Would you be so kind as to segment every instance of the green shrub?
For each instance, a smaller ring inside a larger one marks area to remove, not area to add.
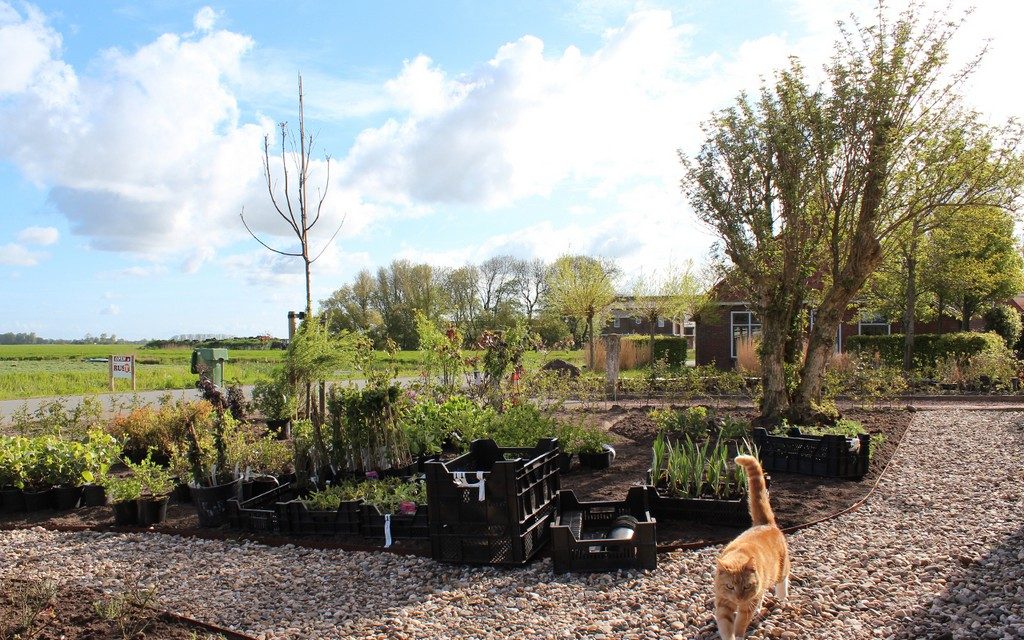
[[[707,408],[702,406],[693,406],[681,411],[669,408],[655,409],[650,412],[649,416],[655,424],[659,433],[675,437],[686,437],[696,441],[706,439],[710,434],[709,426],[711,422]]]
[[[937,362],[949,356],[960,358],[967,358],[987,350],[997,349],[1000,344],[1005,344],[1002,337],[995,333],[960,332],[940,335],[932,334],[915,335],[913,360],[917,368],[930,368],[935,366]],[[846,342],[847,351],[862,355],[877,353],[883,363],[893,366],[902,366],[904,346],[904,334],[893,334],[886,336],[874,336],[862,335],[849,337]]]
[[[1020,315],[1017,310],[1005,305],[996,305],[985,312],[984,317],[986,330],[1000,335],[1011,349],[1015,348],[1022,335],[1022,323]]]
[[[685,366],[687,355],[687,343],[685,338],[665,335],[656,335],[652,357],[652,361],[665,360],[670,368],[679,368]],[[621,339],[647,345],[650,341],[650,337],[646,335],[635,334],[623,336]]]
[[[416,455],[440,453],[444,443],[450,439],[460,441],[464,448],[468,447],[468,443],[475,438],[484,437],[488,426],[496,413],[491,407],[481,407],[468,397],[460,395],[453,395],[442,403],[429,399],[418,402],[401,416],[400,423],[406,435],[412,454]]]

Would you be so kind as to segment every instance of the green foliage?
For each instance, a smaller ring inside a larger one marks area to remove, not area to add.
[[[453,395],[440,404],[430,398],[416,403],[402,415],[400,421],[410,447],[411,453],[417,455],[440,453],[445,442],[451,440],[467,443],[485,432],[495,413],[494,409],[477,405],[472,399],[462,395]]]
[[[711,422],[707,407],[699,406],[693,406],[681,411],[669,408],[655,409],[650,412],[649,416],[658,428],[658,433],[673,437],[686,437],[695,441],[703,440],[709,436]]]
[[[153,462],[149,455],[137,464],[126,459],[125,463],[133,477],[140,484],[143,494],[156,497],[161,497],[169,494],[174,489],[175,483],[171,472],[164,467]]]
[[[737,499],[746,494],[746,477],[742,468],[730,462],[728,443],[721,439],[714,441],[709,440],[700,445],[687,437],[674,443],[662,433],[658,433],[652,448],[651,481],[657,486],[664,489],[671,497],[687,498]],[[746,443],[748,451],[752,447]]]
[[[128,476],[108,476],[102,480],[102,485],[105,489],[107,496],[112,503],[117,503],[136,500],[141,497],[143,490],[143,485],[139,478],[130,475]]]
[[[558,425],[555,419],[530,403],[524,403],[510,407],[502,413],[494,412],[487,415],[489,419],[485,425],[483,434],[475,434],[464,441],[464,446],[468,449],[468,444],[472,439],[484,437],[493,439],[499,447],[534,447],[538,439],[557,436]]]
[[[333,463],[343,469],[354,471],[382,470],[407,465],[410,460],[410,449],[399,419],[405,408],[405,399],[398,386],[368,386],[362,389],[340,389],[332,386],[327,401],[330,418],[329,426],[332,438],[330,455]]]
[[[595,425],[588,425],[581,422],[562,421],[557,424],[554,434],[547,434],[557,437],[562,451],[572,454],[587,453],[602,453],[605,444],[610,444],[609,434],[601,428]],[[536,440],[527,444],[532,447]]]
[[[300,383],[311,383],[329,379],[336,369],[343,365],[346,354],[346,346],[344,341],[331,334],[325,325],[316,316],[308,316],[300,325],[289,345],[285,358],[285,366],[286,376]]]
[[[987,331],[994,332],[1001,336],[1009,348],[1015,348],[1022,335],[1022,323],[1020,313],[1007,305],[998,304],[985,311],[984,317]]]
[[[254,404],[258,411],[266,418],[270,420],[282,420],[294,417],[296,409],[296,398],[291,392],[283,369],[277,369],[272,380],[260,380],[255,383],[252,394]]]
[[[654,348],[652,361],[664,360],[670,368],[677,369],[685,366],[687,357],[687,342],[685,338],[665,335],[655,335]],[[650,340],[649,336],[635,334],[622,336],[622,340],[628,340],[639,345],[649,344]]]
[[[411,482],[401,478],[385,478],[360,481],[346,481],[312,493],[303,500],[309,510],[326,511],[338,510],[342,502],[362,500],[367,504],[376,507],[383,513],[397,513],[403,501],[420,505],[426,503],[426,492],[425,483],[418,481]]]
[[[916,367],[923,368],[934,367],[938,361],[947,357],[965,358],[989,350],[997,350],[1004,341],[997,333],[957,332],[943,335],[927,334],[914,335],[914,361]],[[866,335],[852,336],[847,339],[846,346],[848,352],[869,355],[876,352],[883,363],[894,366],[902,366],[904,337],[901,333],[892,335],[870,336]]]
[[[799,430],[802,435],[818,436],[829,435],[839,435],[848,438],[856,438],[860,435],[869,434],[860,422],[848,419],[841,419],[830,425],[822,425],[800,426]],[[873,456],[886,439],[883,433],[870,434],[870,446],[869,455]],[[781,426],[777,427],[776,432],[783,435],[792,427],[783,420]]]
[[[246,445],[243,465],[247,470],[257,473],[279,475],[287,473],[293,469],[293,454],[292,445],[285,441],[278,440],[273,436],[268,434]]]
[[[453,388],[459,380],[459,376],[463,369],[463,359],[461,348],[463,337],[460,331],[450,324],[445,332],[440,331],[435,323],[422,312],[417,310],[415,314],[415,319],[419,341],[420,350],[423,354],[424,371],[423,376],[429,385],[439,370],[441,374],[441,383],[443,388]]]

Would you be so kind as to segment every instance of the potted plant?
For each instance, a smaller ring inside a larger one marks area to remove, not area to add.
[[[52,502],[50,476],[47,457],[44,453],[44,438],[40,437],[26,438],[24,442],[22,476],[24,509],[28,512],[51,508]]]
[[[174,482],[171,472],[152,461],[151,457],[147,457],[136,465],[127,460],[126,464],[142,488],[136,501],[137,507],[137,523],[141,526],[148,526],[161,523],[166,519],[167,507],[170,494],[174,487]]]
[[[220,398],[214,398],[213,409],[201,403],[181,406],[180,417],[188,446],[189,476],[190,495],[196,507],[200,527],[215,527],[226,523],[227,500],[238,497],[241,478],[235,471],[238,451],[229,457],[229,440],[236,445],[239,435],[237,425],[227,410],[227,404],[219,390],[214,389],[214,395],[220,394]]]
[[[698,443],[688,437],[673,443],[661,432],[653,444],[653,457],[648,481],[652,488],[652,507],[656,518],[701,520],[724,525],[749,526],[750,522],[746,497],[747,490],[746,477],[743,469],[731,462],[728,442],[720,439]],[[741,452],[757,456],[756,450],[745,442]]]
[[[288,443],[273,439],[269,435],[250,443],[245,447],[243,464],[245,469],[241,485],[241,502],[260,495],[275,488],[281,484],[284,478],[288,478],[293,470],[293,455],[291,447]]]
[[[0,436],[0,504],[2,504],[2,512],[8,514],[20,512],[25,510],[24,494],[23,496],[25,463],[29,448],[27,439],[19,436],[13,437],[6,437]]]
[[[142,493],[142,483],[135,476],[106,476],[102,481],[106,494],[110,501],[114,516],[114,524],[121,526],[138,524],[138,500]]]
[[[357,493],[363,501],[362,533],[364,537],[384,539],[384,547],[390,547],[394,540],[403,538],[420,539],[429,537],[429,524],[425,483],[420,480],[409,481],[401,478],[386,478],[377,480],[369,480],[360,484]]]
[[[608,469],[615,457],[615,450],[609,443],[608,433],[596,426],[581,426],[576,435],[576,439],[572,447],[579,458],[581,465],[596,470]]]
[[[257,410],[264,416],[269,430],[277,433],[279,439],[288,439],[290,435],[290,422],[296,412],[296,398],[288,393],[289,388],[283,375],[277,373],[274,380],[265,380],[256,382],[253,389],[253,403]]]
[[[82,478],[85,482],[82,494],[82,505],[87,507],[102,506],[106,504],[105,490],[102,481],[109,471],[111,465],[117,459],[120,446],[115,438],[101,429],[95,428],[90,430],[82,454],[84,458],[84,468],[82,472]]]

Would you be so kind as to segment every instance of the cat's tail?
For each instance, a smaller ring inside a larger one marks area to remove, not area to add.
[[[775,518],[769,502],[769,498],[764,474],[761,465],[757,458],[747,455],[743,455],[735,457],[735,462],[745,470],[748,480],[748,489],[749,509],[752,519],[753,525],[775,525]]]

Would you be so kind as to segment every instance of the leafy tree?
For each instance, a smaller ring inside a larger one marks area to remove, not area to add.
[[[595,336],[594,327],[607,311],[616,296],[613,281],[618,276],[618,270],[613,262],[580,255],[565,255],[556,260],[549,271],[547,284],[549,304],[551,308],[564,316],[574,317],[586,323],[587,337],[590,344],[590,362],[594,362],[595,352]]]
[[[655,353],[656,326],[660,317],[682,322],[692,317],[705,301],[705,287],[695,271],[693,261],[686,261],[681,268],[669,267],[663,275],[659,276],[657,272],[648,277],[641,276],[636,279],[633,286],[631,306],[635,316],[648,323],[651,354]]]
[[[471,264],[445,272],[441,282],[441,290],[445,300],[444,304],[453,322],[462,329],[468,343],[475,342],[479,332],[478,321],[481,311],[477,285],[480,279],[478,269]]]
[[[962,108],[959,89],[978,61],[951,75],[946,68],[948,45],[959,25],[937,15],[922,23],[912,7],[891,21],[883,4],[876,25],[858,26],[853,32],[844,27],[821,90],[810,91],[796,60],[762,93],[756,105],[743,95],[736,106],[717,115],[708,126],[708,139],[694,161],[683,160],[687,169],[684,183],[698,215],[718,233],[734,274],[734,285],[745,294],[762,321],[763,418],[776,421],[784,415],[801,422],[812,418],[839,323],[902,230],[941,207],[947,210],[982,204],[1008,206],[1020,187],[1020,161],[1016,152],[1019,130],[1015,125],[996,130],[982,124],[979,116]],[[821,281],[813,298],[816,319],[808,338],[807,350],[792,397],[788,392],[784,363],[794,336],[800,332],[803,302],[812,299],[806,284],[812,276]]]
[[[973,207],[950,212],[940,216],[941,221],[931,233],[930,249],[926,258],[927,279],[937,297],[953,307],[960,318],[962,330],[970,330],[970,320],[986,305],[1002,301],[1024,290],[1024,260],[1014,236],[1014,218],[1006,211],[993,207]]]
[[[1009,348],[1016,349],[1024,328],[1019,311],[1004,304],[998,304],[989,308],[984,315],[987,331],[993,331],[999,334],[1005,341]]]

